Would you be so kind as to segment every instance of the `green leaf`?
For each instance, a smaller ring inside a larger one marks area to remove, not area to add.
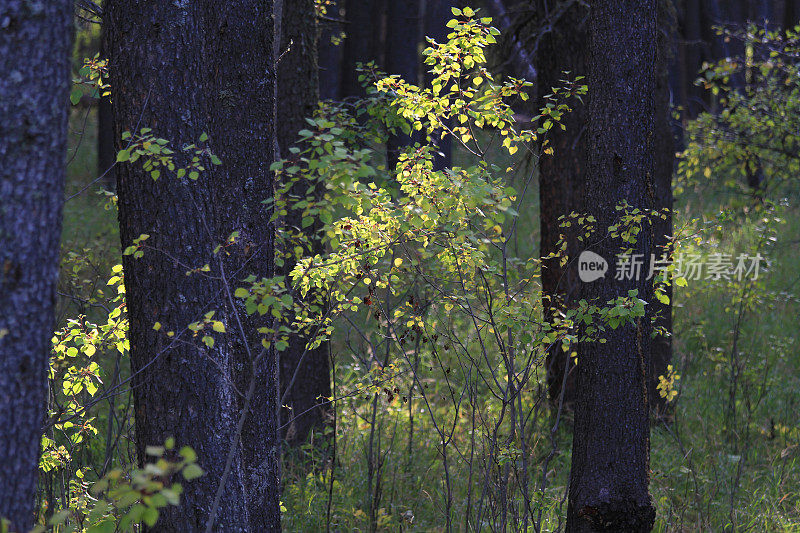
[[[162,446],[147,446],[145,452],[148,455],[157,457],[163,455],[164,451],[164,447]]]
[[[157,509],[154,507],[147,507],[142,515],[142,519],[147,525],[151,527],[155,525],[158,519],[159,514]]]
[[[87,528],[87,533],[114,533],[116,529],[115,523],[113,519],[108,519],[93,525]]]
[[[196,462],[197,456],[193,449],[188,446],[186,446],[181,449],[179,453],[187,462],[192,463]]]
[[[197,464],[191,463],[184,467],[182,473],[184,478],[189,481],[200,477],[205,473]]]
[[[78,87],[74,87],[76,88],[73,88],[70,94],[70,100],[72,104],[73,105],[77,105],[80,101],[83,95],[83,94],[82,90]]]

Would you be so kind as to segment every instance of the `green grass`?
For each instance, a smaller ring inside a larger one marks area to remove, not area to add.
[[[79,299],[88,300],[95,296],[97,289],[102,287],[111,276],[111,266],[120,262],[120,250],[116,209],[111,206],[109,199],[102,189],[106,184],[101,180],[97,180],[99,173],[97,167],[97,121],[96,110],[76,108],[70,118],[67,174],[62,229],[62,271],[59,290],[62,296],[59,301],[58,326],[61,327],[66,319],[82,313],[97,319],[96,309],[81,303]],[[70,295],[77,298],[69,298],[64,295]]]
[[[794,295],[800,285],[800,216],[796,194],[783,214],[777,241],[765,249],[773,264],[752,308],[741,321],[739,341],[740,378],[731,404],[731,359],[737,287],[719,283],[693,283],[675,292],[675,365],[681,375],[673,424],[653,427],[651,453],[651,492],[658,511],[656,531],[722,531],[734,525],[737,531],[800,531],[800,467],[798,463],[800,367],[798,336],[800,305]],[[444,475],[439,439],[418,396],[412,400],[414,432],[410,432],[409,404],[401,400],[407,393],[408,381],[399,380],[400,391],[393,399],[381,394],[372,448],[381,466],[373,475],[373,488],[380,483],[380,497],[376,504],[380,531],[444,531]],[[120,260],[115,209],[106,209],[107,200],[91,182],[96,178],[96,118],[94,112],[76,111],[71,121],[71,146],[63,230],[64,269],[61,292],[87,298],[104,285],[112,265]],[[337,403],[337,435],[331,510],[333,531],[369,531],[368,466],[372,396],[353,396]],[[330,469],[308,471],[306,460],[288,453],[284,467],[284,526],[287,531],[321,531],[326,526]],[[547,470],[547,488],[541,500],[546,531],[554,529],[567,509],[562,505],[569,469],[570,424],[567,418],[556,436],[557,446]],[[722,231],[710,232],[695,248],[700,253],[743,251],[758,238],[758,217],[750,216],[726,224]],[[466,459],[451,451],[452,521],[462,529],[469,489],[473,489],[473,512],[484,483],[477,462],[471,485]],[[530,480],[538,487],[543,460],[550,452],[550,414],[545,408],[532,423]],[[534,185],[521,212],[519,253],[538,251],[538,193]],[[345,334],[339,331],[333,350],[337,355],[337,384],[345,391],[364,371],[350,356]],[[713,213],[724,197],[704,194],[702,189],[685,194],[679,203],[680,221]],[[465,452],[469,449],[468,415],[472,404],[467,404],[453,443]],[[65,318],[92,311],[92,307],[64,298],[60,305],[61,325]],[[451,404],[439,398],[431,406],[438,417],[452,416]],[[474,405],[488,417],[494,416],[489,398],[477,398]],[[541,392],[530,388],[525,400],[532,406]],[[441,380],[429,383],[434,398],[441,389]],[[731,424],[730,405],[736,406],[736,424]],[[466,164],[468,159],[457,153],[456,164]],[[511,503],[520,506],[518,493]]]

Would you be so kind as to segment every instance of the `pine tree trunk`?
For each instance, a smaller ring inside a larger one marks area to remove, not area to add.
[[[785,25],[787,10],[787,0],[771,0],[771,17],[772,29],[783,30],[787,29]]]
[[[649,418],[647,396],[647,370],[650,363],[650,327],[644,318],[635,324],[607,330],[603,335],[607,342],[582,342],[577,369],[577,387],[567,525],[567,532],[612,531],[644,532],[652,529],[655,513],[648,490],[649,474]],[[626,200],[633,208],[651,208],[653,203],[649,193],[654,169],[653,152],[656,76],[656,0],[599,0],[592,3],[590,26],[589,84],[590,90],[588,138],[589,163],[586,196],[587,211],[597,219],[591,250],[612,261],[625,247],[621,240],[607,237],[608,228],[618,220],[617,204]],[[638,290],[638,297],[649,302],[653,285],[642,276],[617,281],[609,274],[602,278],[581,285],[581,297],[601,305],[618,296],[627,296],[630,290]],[[653,248],[649,228],[644,227],[632,252],[648,257]]]
[[[151,2],[145,10],[137,0],[109,0],[112,99],[117,142],[123,132],[147,127],[171,142],[179,167],[187,164],[180,147],[198,141],[204,131],[209,135],[208,146],[223,162],[219,167],[205,161],[206,169],[195,182],[164,170],[156,181],[142,169],[141,162],[120,164],[117,169],[121,242],[125,248],[141,234],[149,234],[148,249],[141,258],[124,257],[138,455],[143,462],[146,445],[159,445],[173,436],[178,446],[192,446],[206,475],[185,484],[180,506],[164,508],[154,531],[203,531],[215,510],[214,531],[280,531],[278,417],[278,367],[273,350],[263,351],[258,328],[270,325],[264,318],[248,317],[238,302],[231,306],[229,295],[249,274],[259,279],[273,276],[273,230],[268,209],[261,202],[273,195],[271,164],[275,150],[275,64],[272,2],[249,0],[199,0],[192,2]],[[213,310],[226,327],[226,333],[212,333],[217,342],[209,349],[185,328]],[[237,230],[236,242],[217,255],[212,251]],[[187,270],[209,264],[211,272],[187,275]],[[215,498],[224,476],[226,481],[217,502]],[[242,416],[243,431],[236,430]]]
[[[359,75],[356,69],[357,63],[367,63],[375,59],[374,54],[375,49],[374,42],[378,31],[373,22],[375,0],[344,0],[346,8],[345,13],[346,24],[345,29],[346,37],[343,44],[342,77],[342,97],[363,96],[365,93],[361,84],[358,80]]]
[[[54,323],[54,311],[58,274],[68,123],[70,66],[72,31],[72,3],[67,0],[35,3],[18,0],[6,0],[0,8],[0,65],[4,74],[0,80],[0,236],[0,395],[0,517],[10,521],[12,531],[28,531],[33,526],[40,446],[47,399],[47,377]]]
[[[786,28],[789,29],[793,28],[800,23],[800,0],[786,0],[785,13],[785,21],[784,23]]]
[[[438,43],[443,43],[447,41],[447,37],[451,30],[446,25],[453,16],[451,9],[455,5],[454,0],[425,0],[424,37],[433,39]],[[437,137],[433,139],[438,149],[434,162],[434,170],[441,170],[452,166],[452,138],[449,134],[442,138]],[[429,87],[432,77],[428,70],[431,66],[422,64],[422,67],[425,71],[425,81]],[[452,121],[445,119],[444,124],[448,127],[452,127]],[[429,46],[426,40],[422,46]]]
[[[333,39],[337,40],[343,29],[342,23],[332,21],[341,18],[339,7],[343,0],[334,0],[332,5],[328,7],[326,17],[333,20],[323,20],[318,22],[319,35],[318,44],[318,72],[320,100],[341,100],[341,84],[343,47],[341,43],[334,43]]]
[[[658,0],[659,11],[658,58],[656,88],[656,107],[654,141],[654,208],[660,210],[667,209],[671,212],[666,219],[656,218],[653,224],[653,252],[658,259],[667,251],[666,247],[670,243],[673,231],[671,211],[673,207],[672,181],[675,159],[675,144],[670,119],[670,96],[668,72],[668,65],[673,53],[674,35],[672,31],[674,23],[670,0]],[[672,362],[672,336],[658,335],[652,339],[651,352],[652,356],[648,380],[649,404],[652,413],[658,418],[663,416],[667,407],[666,400],[658,393],[659,376],[667,374],[667,366]],[[658,317],[655,325],[672,333],[672,287],[668,286],[666,293],[671,302],[664,304],[654,298],[650,299],[651,315]]]
[[[419,0],[391,0],[388,5],[387,15],[386,52],[386,68],[389,75],[399,75],[407,82],[415,85],[419,84],[419,73],[420,63],[418,53],[418,47],[420,36]],[[387,167],[391,172],[397,164],[398,156],[404,147],[412,143],[411,136],[400,133],[387,138]]]
[[[98,176],[103,176],[102,185],[106,190],[115,191],[116,187],[115,163],[116,157],[114,142],[113,110],[110,97],[101,95],[97,107],[97,150]],[[104,30],[101,36],[100,59],[108,59],[108,47],[106,34]]]
[[[282,50],[290,49],[281,59],[278,76],[278,143],[283,157],[290,157],[288,148],[295,143],[299,131],[307,126],[304,118],[313,116],[319,96],[318,90],[317,47],[314,6],[314,0],[300,0],[284,3],[282,22]],[[330,346],[327,341],[317,348],[306,351],[307,338],[296,336],[290,340],[288,349],[280,354],[280,372],[282,405],[289,407],[281,411],[281,433],[290,445],[300,445],[306,441],[313,429],[322,429],[331,419],[329,403],[325,398],[331,397],[330,370]],[[287,229],[315,237],[321,229],[321,224],[317,222],[306,228],[302,227],[302,210],[290,210],[285,222]],[[293,248],[280,251],[286,256],[282,273],[288,276],[295,265]],[[309,183],[300,182],[294,188],[294,194],[304,198]],[[325,252],[319,243],[310,253],[317,254]],[[323,190],[318,187],[314,193],[318,199]],[[314,294],[309,294],[309,300],[315,299]]]
[[[682,118],[684,129],[688,120],[695,118],[704,108],[704,92],[702,88],[694,85],[703,61],[703,51],[704,47],[701,34],[701,19],[700,0],[685,0],[682,4],[682,8],[679,14],[679,30],[681,37],[681,43],[679,49],[680,79],[681,92],[679,96],[679,101],[682,108]]]
[[[563,116],[562,123],[567,129],[554,128],[548,134],[548,139],[555,152],[552,156],[546,155],[541,156],[539,180],[542,274],[542,289],[546,319],[552,320],[556,311],[576,300],[578,286],[577,269],[577,256],[580,252],[574,222],[570,228],[561,228],[559,218],[574,212],[583,213],[582,191],[586,178],[587,110],[586,103],[574,102],[571,112]],[[541,108],[547,103],[544,97],[566,77],[587,76],[588,44],[588,9],[576,3],[556,19],[557,13],[550,13],[545,9],[549,2],[542,2],[538,13],[542,15],[550,29],[539,42],[537,58],[539,99],[537,108]],[[549,350],[546,358],[548,389],[551,403],[559,405],[563,383],[563,401],[569,405],[575,400],[575,373],[571,358],[558,345]],[[559,258],[544,260],[547,256],[557,251],[559,238],[563,232],[567,239],[569,263],[561,267]],[[565,382],[564,370],[568,372]]]

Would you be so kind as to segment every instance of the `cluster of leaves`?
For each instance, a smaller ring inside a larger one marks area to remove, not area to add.
[[[73,87],[70,94],[70,100],[73,105],[77,105],[83,96],[88,92],[88,96],[93,99],[105,98],[110,96],[110,85],[107,81],[108,77],[108,60],[99,57],[99,52],[91,58],[84,58],[84,64],[78,71],[79,77],[73,80]]]
[[[186,144],[181,147],[181,151],[187,160],[187,164],[176,169],[175,152],[169,148],[169,141],[155,136],[150,128],[142,128],[137,135],[127,131],[122,134],[122,140],[127,141],[128,145],[117,153],[116,161],[120,163],[129,161],[133,163],[142,157],[144,170],[149,172],[154,180],[160,177],[162,168],[166,168],[171,172],[175,172],[179,179],[186,177],[196,181],[205,169],[205,160],[214,165],[221,165],[221,160],[207,147],[199,146],[208,141],[208,136],[205,132],[201,134],[197,144]]]
[[[160,447],[149,447],[146,453],[154,459],[139,470],[134,465],[135,458],[120,461],[123,455],[114,451],[115,444],[98,437],[98,416],[102,415],[103,423],[109,425],[109,432],[104,438],[118,441],[124,435],[110,433],[111,419],[120,418],[118,431],[129,431],[129,404],[117,413],[114,397],[119,394],[120,359],[128,356],[129,348],[124,279],[121,265],[115,265],[106,289],[99,289],[89,303],[105,312],[103,323],[94,323],[85,316],[67,320],[67,326],[54,333],[49,375],[51,391],[46,432],[42,439],[42,452],[39,465],[43,475],[59,477],[65,484],[62,495],[52,493],[43,500],[43,515],[46,519],[36,530],[83,531],[94,533],[136,530],[140,521],[152,527],[158,518],[159,509],[178,503],[182,488],[175,480],[179,473],[187,482],[204,474],[196,463],[196,454],[188,446],[176,451],[172,438]],[[94,467],[85,458],[93,454],[103,455],[105,450],[106,456],[102,466]],[[201,324],[219,332],[220,325],[211,315]],[[82,270],[76,263],[73,269],[77,276]]]
[[[680,376],[675,370],[672,364],[667,366],[667,374],[659,377],[659,382],[657,386],[660,396],[664,398],[669,402],[673,401],[678,394],[678,392],[675,387],[677,382],[680,378]]]
[[[149,446],[145,453],[154,459],[140,469],[126,471],[114,468],[94,483],[86,481],[84,471],[80,469],[74,483],[76,490],[68,508],[54,513],[45,524],[36,527],[32,533],[47,531],[54,528],[60,531],[83,531],[87,533],[133,532],[138,530],[140,522],[152,527],[157,522],[160,510],[170,505],[178,505],[183,489],[178,477],[190,481],[205,474],[197,464],[195,451],[186,446],[176,452],[174,439],[168,439],[163,446]]]
[[[738,195],[764,197],[785,189],[787,184],[796,188],[796,177],[800,171],[800,122],[800,61],[800,26],[781,33],[750,25],[744,28],[718,28],[723,38],[733,43],[739,43],[743,51],[742,55],[707,65],[697,83],[705,87],[718,99],[717,108],[702,114],[686,128],[687,148],[681,156],[679,174],[684,179],[681,188],[694,185],[700,180],[709,180]]]
[[[43,437],[40,467],[44,472],[68,466],[72,456],[85,439],[98,433],[89,409],[103,383],[98,358],[102,353],[113,350],[124,356],[128,352],[129,344],[127,337],[128,323],[125,312],[124,289],[121,264],[113,268],[114,274],[107,284],[112,287],[113,293],[107,301],[110,308],[105,323],[99,325],[88,321],[84,316],[68,320],[68,325],[54,334],[49,376],[53,393],[49,414],[52,425],[49,435]],[[57,441],[66,438],[71,445],[69,450]]]

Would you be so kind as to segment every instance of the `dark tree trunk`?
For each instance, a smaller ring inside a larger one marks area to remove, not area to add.
[[[577,370],[577,387],[567,526],[569,532],[610,531],[649,532],[654,524],[655,512],[648,490],[649,474],[649,418],[647,396],[647,372],[650,362],[650,328],[646,319],[639,318],[636,325],[626,325],[603,333],[606,342],[582,342]],[[654,169],[652,152],[655,115],[657,0],[599,0],[592,3],[590,23],[588,154],[589,165],[585,199],[588,213],[596,217],[596,232],[591,249],[611,262],[625,247],[621,240],[608,238],[608,228],[618,220],[617,204],[626,200],[633,208],[648,209],[653,207],[649,192]],[[619,281],[607,275],[593,282],[581,284],[581,297],[601,305],[634,289],[643,300],[651,299],[652,283],[641,276]],[[633,252],[648,258],[652,248],[649,227],[639,234]]]
[[[786,28],[789,29],[793,28],[800,23],[800,0],[786,0],[785,11],[785,21],[784,23]]]
[[[343,46],[342,75],[341,81],[342,85],[342,97],[363,96],[365,93],[358,79],[359,74],[356,70],[357,63],[367,63],[375,59],[374,54],[376,49],[374,42],[379,29],[375,27],[374,20],[375,0],[345,0],[345,18],[347,23],[345,27],[346,36]]]
[[[586,131],[587,106],[575,101],[572,111],[563,117],[562,123],[567,129],[554,128],[547,135],[556,153],[541,156],[539,181],[542,272],[542,290],[546,319],[550,320],[566,305],[576,300],[578,286],[577,271],[577,255],[579,251],[575,224],[566,229],[561,229],[559,218],[573,212],[583,212],[582,191],[587,176]],[[539,44],[537,58],[539,98],[537,108],[543,107],[547,102],[544,98],[565,76],[564,71],[570,71],[569,77],[587,76],[588,44],[588,9],[577,2],[561,15],[547,11],[546,6],[551,2],[541,2],[538,12],[544,17],[543,25],[552,28],[543,35]],[[558,406],[563,384],[564,402],[571,404],[575,398],[575,380],[574,365],[559,345],[549,350],[546,358],[548,389],[551,403]],[[559,258],[544,260],[547,256],[558,251],[559,236],[563,233],[567,239],[569,262],[562,268]],[[564,382],[564,371],[568,372]]]
[[[684,130],[688,120],[695,118],[705,108],[703,90],[694,84],[694,80],[698,78],[703,59],[703,51],[704,47],[701,34],[701,17],[700,0],[685,0],[679,16],[679,30],[681,37],[681,41],[679,49],[680,77],[681,92],[679,96],[679,101],[682,108],[682,118]]]
[[[512,27],[512,21],[505,7],[503,0],[486,0],[486,7],[491,16],[494,18],[493,22],[500,30],[503,34],[507,35],[507,43],[509,60],[513,69],[513,75],[520,78],[524,78],[533,83],[537,78],[537,74],[533,59],[526,49],[522,42],[509,32]]]
[[[772,0],[756,0],[748,2],[749,9],[747,15],[748,19],[763,28],[766,27],[772,30],[776,29],[774,15],[774,8]]]
[[[722,9],[719,0],[702,0],[701,5],[703,20],[701,28],[702,37],[707,47],[706,61],[711,61],[718,60],[729,56],[729,42],[726,42],[723,36],[717,34],[714,26],[724,25],[733,22],[737,5],[728,6],[728,11],[733,14],[729,17]]]
[[[284,3],[282,22],[282,49],[286,50],[292,40],[291,50],[282,57],[278,74],[278,144],[283,157],[289,157],[288,148],[296,141],[298,132],[306,126],[305,118],[313,115],[319,97],[316,55],[317,48],[314,6],[314,0],[300,0]],[[281,411],[282,434],[290,445],[304,444],[313,429],[321,429],[330,418],[329,404],[325,398],[331,397],[330,372],[330,347],[328,342],[315,349],[306,352],[307,338],[295,336],[290,340],[288,349],[280,354],[280,372],[282,405],[289,407]],[[322,225],[318,222],[306,228],[302,227],[302,210],[290,210],[285,222],[288,231],[317,237]],[[293,247],[289,246],[287,250],[279,250],[284,254],[285,262],[281,272],[287,276],[295,266]],[[293,193],[305,198],[309,183],[300,182],[294,188]],[[314,254],[324,253],[320,244],[310,251]],[[313,196],[318,199],[322,189],[317,187]],[[311,293],[308,298],[313,301],[316,297]]]
[[[339,5],[344,0],[337,0],[327,10],[327,19],[318,22],[319,33],[318,48],[318,72],[320,99],[325,100],[341,100],[343,45],[337,41],[343,29],[342,24],[333,20],[339,20],[342,16],[339,9]]]
[[[0,517],[10,521],[12,531],[28,531],[33,527],[40,446],[46,408],[48,364],[54,327],[54,311],[58,274],[68,123],[68,104],[72,27],[72,3],[67,1],[32,4],[23,0],[6,0],[0,8],[0,65],[4,74],[0,80],[0,237],[0,395]]]
[[[97,150],[98,176],[103,176],[102,185],[107,190],[116,191],[116,177],[115,170],[116,153],[114,143],[113,111],[110,97],[104,97],[100,95],[97,110]],[[107,32],[103,31],[101,36],[100,53],[100,59],[108,58]]]
[[[771,21],[774,29],[785,30],[786,28],[785,24],[787,11],[787,0],[772,0],[771,5],[771,9],[772,17]]]
[[[98,103],[97,112],[97,131],[98,153],[97,157],[98,169],[97,167],[98,176],[103,176],[102,183],[103,187],[107,190],[114,191],[116,187],[116,177],[114,164],[116,155],[114,144],[114,130],[112,105],[109,97],[101,97]]]
[[[728,26],[734,26],[741,29],[746,26],[748,19],[747,4],[740,0],[727,2],[726,1],[725,10],[722,14],[723,18],[721,22]],[[721,50],[725,55],[719,57],[715,57],[711,60],[717,61],[728,57],[741,58],[745,58],[745,50],[744,41],[737,39],[731,39],[727,44],[723,38],[723,44],[727,45]],[[732,77],[731,83],[738,91],[743,91],[746,83],[744,73],[740,71]]]
[[[703,0],[702,4],[703,8],[704,22],[702,29],[703,37],[708,46],[708,54],[705,61],[714,62],[730,57],[744,57],[744,43],[736,39],[728,39],[723,35],[718,35],[715,25],[727,27],[734,26],[741,27],[746,24],[748,13],[747,3],[736,0],[727,1],[723,4],[718,0]],[[731,77],[731,85],[739,91],[744,89],[745,82],[744,77],[740,72]],[[716,100],[708,91],[704,91],[706,99],[716,106]]]
[[[683,37],[681,33],[682,7],[683,3],[679,0],[665,0],[664,4],[670,10],[672,27],[670,29],[671,40],[670,44],[671,54],[667,59],[668,96],[670,109],[669,114],[669,121],[676,152],[683,149],[683,129],[680,118],[684,104],[682,97],[683,90],[681,86],[683,75],[682,71],[683,65],[683,57],[682,53],[683,43]]]
[[[447,41],[447,36],[451,30],[445,24],[453,17],[451,9],[455,4],[454,0],[426,0],[425,5],[424,28],[424,37],[432,38],[438,43],[443,43]],[[442,138],[437,137],[432,140],[439,149],[434,160],[434,169],[439,170],[452,167],[452,138],[449,134]],[[429,66],[421,65],[425,70],[425,82],[430,85],[432,78],[428,70]],[[445,124],[449,128],[452,122],[446,119]],[[424,41],[423,46],[428,47],[428,42]]]
[[[418,52],[418,45],[420,41],[420,5],[419,0],[391,0],[388,4],[386,34],[386,68],[389,75],[399,75],[407,82],[415,85],[419,84],[419,74],[420,64]],[[387,141],[387,167],[390,171],[395,169],[399,154],[404,147],[412,143],[411,136],[399,133],[389,137]]]
[[[370,0],[372,3],[373,12],[370,18],[373,29],[371,51],[369,55],[369,60],[374,61],[380,68],[385,68],[387,61],[386,55],[387,49],[386,45],[387,41],[388,25],[388,4],[395,0]]]
[[[136,425],[136,448],[142,461],[146,446],[160,444],[172,436],[179,446],[192,446],[206,475],[185,484],[180,506],[163,508],[156,531],[203,531],[216,505],[214,531],[279,531],[278,368],[273,350],[263,351],[257,328],[270,325],[261,318],[246,316],[241,305],[229,305],[229,294],[248,274],[260,279],[273,276],[273,232],[269,212],[261,202],[273,195],[272,173],[268,170],[275,153],[275,64],[272,2],[251,0],[197,0],[193,2],[149,2],[145,9],[138,0],[109,0],[112,99],[117,141],[123,132],[146,127],[172,143],[179,167],[188,164],[180,147],[198,141],[204,131],[209,135],[208,146],[223,162],[219,167],[209,164],[196,182],[166,171],[155,181],[139,162],[120,164],[117,169],[121,242],[125,248],[142,233],[149,234],[148,249],[141,258],[124,257]],[[213,309],[226,326],[226,333],[211,333],[217,342],[209,349],[185,328]],[[212,252],[236,230],[239,237],[219,255]],[[207,264],[212,268],[209,275],[186,273]],[[227,473],[218,502],[215,495]],[[162,325],[160,332],[153,329],[155,321]],[[243,419],[241,434],[236,428]]]
[[[658,57],[655,102],[654,159],[654,177],[653,182],[654,208],[659,210],[668,209],[670,213],[666,219],[655,218],[653,225],[653,252],[658,259],[667,249],[673,232],[671,212],[673,205],[672,181],[675,159],[675,146],[670,119],[670,98],[668,65],[674,55],[674,17],[671,0],[657,0],[659,5]],[[648,382],[649,402],[651,410],[657,418],[665,414],[666,400],[658,392],[658,377],[667,373],[667,367],[672,361],[672,337],[665,335],[659,335],[652,339],[651,352],[652,356]],[[650,312],[657,317],[656,326],[672,333],[672,289],[670,285],[666,291],[671,303],[663,304],[655,298],[650,299]]]

